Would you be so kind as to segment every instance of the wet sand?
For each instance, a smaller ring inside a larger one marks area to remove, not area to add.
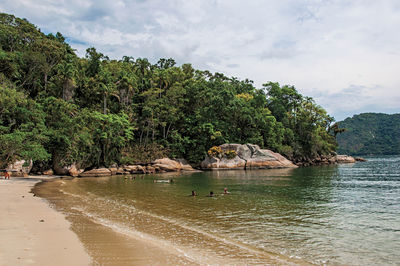
[[[224,256],[212,256],[207,259],[194,256],[189,249],[181,248],[175,243],[174,236],[170,235],[170,230],[166,230],[169,241],[162,240],[155,231],[155,236],[133,230],[121,230],[121,227],[115,227],[113,223],[109,224],[96,217],[84,215],[72,198],[60,191],[60,187],[67,182],[77,183],[77,179],[65,180],[42,176],[41,177],[15,178],[8,180],[0,179],[0,194],[2,198],[2,204],[0,204],[0,265],[164,265],[239,264],[248,263],[252,260],[232,260]],[[282,258],[281,256],[267,256],[263,260],[265,264],[274,265],[299,265],[308,264],[300,261]],[[88,201],[80,199],[79,202],[85,206],[90,206]],[[192,236],[197,233],[189,230],[188,235]],[[36,184],[43,180],[47,181],[51,180],[55,181]],[[153,222],[157,218],[152,217],[147,223]],[[33,190],[38,196],[30,192],[34,186]],[[116,212],[115,208],[110,214]]]
[[[30,191],[34,185],[44,179],[50,179],[50,177],[41,177],[13,178],[6,180],[0,177],[0,193],[1,197],[0,212],[0,265],[91,265],[91,259],[84,247],[77,237],[70,229],[70,223],[65,219],[63,215],[53,209],[42,199],[33,195]]]
[[[92,265],[192,265],[199,265],[195,261],[187,257],[184,253],[177,250],[169,243],[161,242],[155,239],[150,238],[141,233],[131,234],[111,224],[105,224],[94,216],[89,216],[80,211],[77,202],[60,191],[60,187],[66,182],[77,182],[73,179],[70,180],[54,180],[54,182],[48,182],[42,183],[35,187],[33,191],[40,197],[46,198],[52,205],[54,209],[66,215],[66,219],[71,223],[71,230],[76,234],[92,259]],[[84,205],[90,205],[90,202],[78,200]]]
[[[161,246],[153,241],[136,237],[129,237],[94,222],[90,219],[83,219],[79,216],[68,215],[64,212],[32,192],[35,185],[42,181],[61,180],[56,177],[42,176],[31,176],[24,178],[13,178],[6,180],[0,176],[0,193],[1,197],[0,212],[0,266],[7,265],[50,265],[132,265],[176,265],[197,264],[174,251],[170,251],[168,246]]]
[[[125,189],[129,188],[128,181],[121,177],[106,177],[100,178],[60,179],[53,182],[45,182],[37,185],[34,190],[37,195],[46,199],[57,210],[66,215],[66,219],[71,223],[71,229],[78,237],[91,257],[94,265],[248,265],[252,264],[277,265],[308,265],[303,261],[255,249],[242,243],[238,243],[217,235],[200,230],[188,225],[184,225],[174,220],[167,219],[151,213],[157,209],[163,209],[163,206],[147,206],[142,210],[136,209],[143,207],[136,200],[131,201],[128,194],[137,193]],[[114,196],[121,194],[112,190],[112,185],[107,182],[118,183],[127,194],[120,198]],[[154,183],[140,179],[135,186],[140,186],[140,184],[154,188]],[[146,202],[154,193],[147,193],[135,195]],[[163,200],[157,200],[157,205],[162,205]],[[194,199],[184,197],[184,201]],[[98,187],[99,183],[104,190]]]

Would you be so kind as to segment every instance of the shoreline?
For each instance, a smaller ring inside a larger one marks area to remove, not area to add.
[[[193,264],[197,265],[218,264],[245,264],[254,260],[261,260],[267,264],[282,265],[309,265],[308,262],[288,256],[247,247],[247,245],[209,234],[195,228],[184,226],[173,221],[140,210],[136,215],[132,215],[136,207],[124,204],[118,205],[112,198],[98,198],[92,193],[81,193],[79,182],[85,182],[91,179],[98,180],[102,183],[112,177],[72,179],[65,180],[61,179],[42,183],[35,187],[35,194],[46,199],[58,211],[63,213],[71,224],[71,229],[78,237],[91,257],[94,265],[182,265]],[[191,239],[208,243],[207,248],[193,248]],[[228,256],[221,256],[214,250],[210,253],[209,247],[214,245],[219,252],[227,252]],[[120,176],[113,176],[117,179],[127,182]],[[175,235],[178,229],[183,238]],[[147,227],[153,223],[153,229]]]
[[[31,191],[35,184],[48,180],[57,178],[53,176],[29,176],[21,178],[12,177],[10,180],[0,179],[0,194],[2,197],[0,207],[0,228],[1,232],[0,245],[0,265],[25,265],[29,264],[38,265],[90,265],[92,260],[75,233],[70,229],[71,225],[62,213],[54,209],[43,199],[35,196]]]
[[[189,255],[190,250],[183,250],[178,247],[171,247],[169,241],[162,240],[138,231],[134,234],[121,231],[96,219],[88,219],[81,216],[64,211],[47,198],[41,195],[40,187],[62,182],[61,178],[57,176],[30,176],[26,177],[15,177],[8,180],[0,179],[0,191],[4,203],[0,205],[0,228],[1,232],[0,245],[0,265],[77,265],[112,264],[117,257],[121,265],[173,265],[202,264],[200,257]],[[273,264],[308,264],[291,259],[271,255],[265,260]],[[215,257],[211,260],[222,264],[229,262],[235,264],[236,260],[223,259]],[[44,191],[52,193],[51,188]]]
[[[91,259],[91,265],[179,265],[198,264],[183,252],[171,246],[167,243],[148,236],[140,232],[130,233],[123,228],[119,228],[112,224],[105,223],[103,219],[98,219],[95,214],[93,216],[82,213],[79,207],[75,205],[63,204],[61,199],[65,200],[67,195],[59,189],[65,182],[63,179],[50,178],[47,182],[38,183],[33,190],[37,195],[38,198],[46,200],[49,205],[53,206],[53,210],[63,215],[70,225],[70,231],[75,234]],[[74,178],[67,178],[67,180],[74,180]]]

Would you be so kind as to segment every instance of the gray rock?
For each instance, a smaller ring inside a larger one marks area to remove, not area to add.
[[[224,144],[220,146],[223,152],[230,150],[234,150],[237,154],[236,158],[228,159],[225,155],[220,158],[207,156],[201,164],[202,169],[254,169],[277,168],[296,168],[297,166],[287,159],[279,154],[266,149],[260,149],[259,145],[249,144],[242,145],[240,144]]]

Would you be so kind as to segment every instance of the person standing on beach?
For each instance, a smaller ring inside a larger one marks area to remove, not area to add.
[[[6,169],[4,176],[4,178],[9,180],[10,179],[10,175]]]

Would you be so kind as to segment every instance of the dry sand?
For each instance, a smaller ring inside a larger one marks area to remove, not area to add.
[[[33,177],[23,178],[12,178],[6,181],[0,176],[0,265],[89,265],[91,262],[91,258],[86,252],[83,245],[75,234],[70,229],[70,224],[61,213],[55,211],[42,199],[34,196],[30,191],[35,184],[46,177],[37,178]]]

